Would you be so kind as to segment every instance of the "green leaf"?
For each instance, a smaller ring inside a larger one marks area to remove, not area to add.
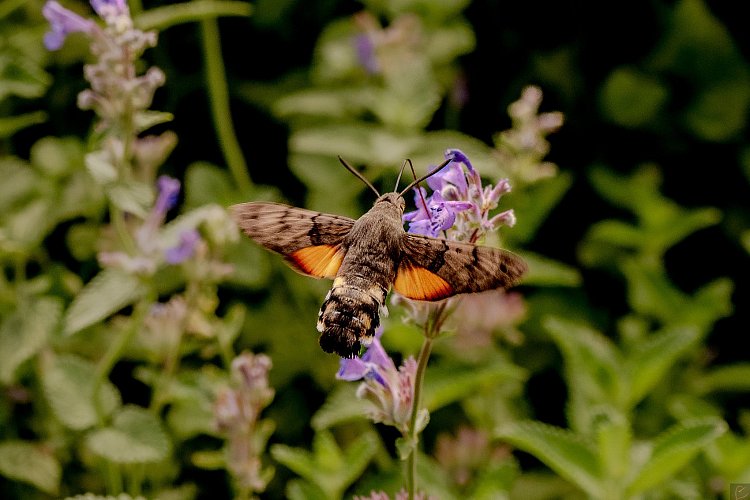
[[[34,167],[46,175],[59,178],[69,175],[80,169],[84,156],[84,149],[83,145],[79,139],[71,137],[60,138],[56,137],[45,137],[35,142],[31,149],[30,154],[31,161]]]
[[[590,443],[570,431],[534,421],[525,421],[502,426],[495,432],[495,436],[535,456],[558,474],[575,484],[589,495],[596,498],[601,498],[603,493],[601,477],[595,447]]]
[[[17,368],[24,362],[29,359],[45,346],[59,322],[62,312],[62,303],[58,298],[40,297],[27,305],[23,305],[0,323],[0,381],[5,385],[9,385],[14,382],[14,375]]]
[[[117,180],[118,176],[117,168],[111,161],[107,152],[102,150],[98,150],[86,154],[84,161],[87,170],[96,183],[102,186],[107,185]]]
[[[622,359],[619,351],[611,341],[599,332],[585,325],[562,319],[551,315],[543,320],[543,325],[561,350],[565,360],[565,371],[567,384],[575,392],[582,395],[590,402],[603,403],[608,402],[619,408],[623,395],[625,382],[622,378]]]
[[[739,362],[734,364],[721,366],[708,371],[703,371],[693,382],[693,389],[700,395],[704,395],[712,392],[727,391],[746,392],[750,391],[750,362]]]
[[[691,348],[700,340],[700,332],[695,327],[677,326],[668,329],[651,337],[639,344],[633,352],[629,353],[625,362],[625,372],[629,381],[629,393],[628,402],[632,408],[639,403],[656,385],[662,382],[668,370]]]
[[[576,268],[548,258],[541,255],[524,251],[522,256],[529,266],[528,274],[524,276],[523,281],[525,285],[538,286],[555,286],[576,287],[580,285],[582,280],[579,272]]]
[[[54,359],[52,363],[44,366],[42,374],[42,383],[45,396],[58,420],[67,427],[74,430],[84,430],[96,424],[99,420],[96,404],[94,398],[94,388],[97,376],[97,370],[95,365],[89,361],[72,355],[64,355]],[[119,394],[114,386],[108,381],[104,381],[98,394],[99,406],[105,415],[110,414],[120,403]]]
[[[32,112],[8,117],[0,117],[0,139],[5,139],[9,138],[19,131],[30,126],[45,122],[48,117],[47,113],[43,111]]]
[[[57,495],[62,473],[62,467],[56,458],[52,455],[51,450],[39,445],[26,441],[5,441],[0,443],[0,474],[12,480],[28,483],[50,495]]]
[[[154,126],[172,121],[174,117],[172,113],[148,110],[144,111],[141,111],[135,114],[133,123],[136,134],[142,132]]]
[[[602,470],[602,475],[607,478],[621,480],[629,471],[630,455],[632,440],[632,432],[628,421],[624,418],[618,419],[611,419],[598,425],[595,432],[598,449],[598,455]]]
[[[328,495],[316,485],[299,479],[293,479],[287,484],[286,491],[287,498],[291,500],[331,500],[331,497]]]
[[[123,181],[108,185],[106,191],[109,198],[115,206],[127,213],[133,214],[143,219],[148,217],[151,207],[154,202],[154,192],[152,187],[145,183],[137,181]]]
[[[356,390],[359,383],[343,383],[337,385],[329,394],[324,403],[312,418],[311,423],[312,427],[317,430],[329,428],[353,420],[365,418],[368,410],[372,407],[372,403],[364,399],[356,398]]]
[[[71,335],[104,319],[126,306],[130,305],[145,294],[146,288],[137,277],[111,267],[102,271],[88,283],[76,298],[72,302],[65,315],[63,331],[65,335]]]
[[[123,408],[116,414],[110,427],[93,431],[87,437],[86,443],[92,452],[115,463],[122,464],[140,464],[157,462],[166,459],[171,450],[171,442],[162,427],[160,421],[154,414],[143,408],[132,406]]]
[[[199,0],[190,2],[154,8],[140,14],[134,20],[137,27],[143,30],[150,30],[155,29],[161,31],[174,25],[219,17],[233,16],[242,17],[249,17],[252,12],[252,5],[238,1],[216,0]]]
[[[39,174],[27,163],[15,157],[6,156],[0,159],[0,177],[6,181],[0,184],[0,213],[4,213],[15,205],[22,203],[33,195],[39,184],[40,180]]]
[[[431,412],[472,395],[484,387],[490,387],[509,380],[514,381],[524,381],[528,375],[526,370],[508,362],[494,362],[485,366],[479,367],[473,366],[439,365],[432,367],[427,371],[425,376],[423,405]]]
[[[235,187],[228,172],[215,165],[204,162],[197,162],[188,166],[185,176],[185,208],[197,208],[209,204],[217,204],[223,206],[228,206],[238,201]]]
[[[645,461],[637,474],[627,488],[627,492],[631,495],[639,494],[665,481],[685,466],[710,443],[715,440],[726,431],[727,425],[723,420],[716,418],[707,418],[680,422],[673,426],[658,437],[653,444],[650,455]]]
[[[663,108],[670,91],[656,78],[631,67],[617,67],[607,78],[602,87],[600,97],[600,105],[605,116],[619,125],[632,128],[641,127],[654,121]]]

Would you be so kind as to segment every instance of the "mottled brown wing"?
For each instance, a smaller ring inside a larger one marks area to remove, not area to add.
[[[341,244],[344,238],[350,231],[355,221],[346,217],[321,213],[277,203],[259,202],[249,202],[230,206],[230,213],[240,228],[247,236],[270,250],[281,254],[294,269],[308,276],[333,278],[340,267],[344,254]]]
[[[508,288],[516,284],[527,269],[525,262],[518,256],[506,250],[432,238],[418,235],[408,234],[404,238],[402,259],[394,284],[394,289],[406,297],[418,300],[440,300],[456,294],[478,292],[501,288]]]

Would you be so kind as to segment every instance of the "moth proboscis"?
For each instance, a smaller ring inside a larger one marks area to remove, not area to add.
[[[370,344],[379,325],[379,311],[385,307],[385,298],[391,288],[407,298],[425,301],[438,301],[458,294],[479,292],[499,288],[506,289],[516,284],[528,267],[520,257],[506,250],[406,233],[401,219],[405,209],[404,194],[420,182],[446,166],[449,160],[410,184],[401,192],[391,192],[380,195],[373,185],[339,157],[342,164],[371,188],[378,196],[372,208],[357,220],[342,216],[322,213],[277,203],[263,202],[246,202],[229,207],[233,218],[244,233],[260,245],[283,256],[288,264],[298,272],[312,277],[333,279],[333,285],[322,304],[318,318],[319,343],[323,350],[347,358],[357,355],[361,346]]]

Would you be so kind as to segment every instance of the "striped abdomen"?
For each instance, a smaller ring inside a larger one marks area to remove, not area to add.
[[[387,290],[371,280],[366,280],[358,276],[344,276],[337,277],[322,306],[318,318],[317,329],[321,334],[319,340],[322,349],[327,352],[334,352],[342,357],[350,358],[358,354],[362,345],[369,345],[380,322],[379,311],[383,306]]]

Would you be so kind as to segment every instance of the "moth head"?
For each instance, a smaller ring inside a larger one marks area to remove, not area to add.
[[[377,203],[384,203],[395,206],[399,211],[401,216],[405,210],[406,203],[402,195],[395,192],[387,193],[380,196],[376,202]]]

